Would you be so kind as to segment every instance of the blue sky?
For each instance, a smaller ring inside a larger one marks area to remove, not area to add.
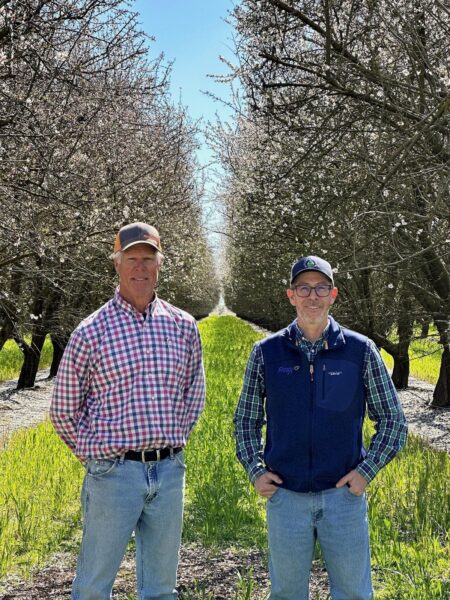
[[[149,44],[151,55],[156,56],[163,52],[167,61],[173,61],[171,80],[171,88],[173,99],[177,102],[179,97],[193,119],[203,118],[203,123],[215,120],[215,112],[219,114],[222,120],[230,118],[231,112],[227,107],[201,92],[208,91],[221,98],[227,99],[229,95],[228,85],[215,83],[208,75],[216,75],[227,74],[228,70],[218,57],[223,56],[233,63],[233,29],[225,20],[234,5],[233,0],[134,0],[131,7],[140,14],[139,20],[144,31],[156,40]],[[216,203],[214,189],[216,184],[216,178],[213,173],[220,175],[221,171],[215,164],[206,169],[206,195],[203,199],[203,212],[207,235],[211,245],[218,255],[221,247],[221,236],[217,232],[224,228],[221,212]],[[196,153],[201,164],[208,165],[214,157],[200,137],[201,149]]]
[[[163,52],[167,61],[174,61],[171,80],[172,97],[177,101],[180,96],[183,104],[187,107],[190,115],[195,119],[203,117],[205,121],[214,119],[215,112],[219,113],[222,119],[226,119],[230,113],[226,108],[201,92],[208,91],[227,99],[228,91],[226,84],[217,84],[207,74],[223,74],[227,72],[226,66],[219,61],[219,54],[232,60],[232,28],[224,20],[233,6],[233,0],[135,0],[132,5],[133,9],[140,14],[139,20],[146,34],[156,37],[156,41],[150,44],[151,53],[155,55]],[[210,154],[204,144],[198,156],[203,165],[210,160]]]

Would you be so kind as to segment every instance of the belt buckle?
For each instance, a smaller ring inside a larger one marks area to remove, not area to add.
[[[153,450],[142,450],[141,453],[141,459],[143,463],[154,462],[151,460],[147,461],[145,458],[145,453],[148,452],[155,452],[156,456],[156,461],[159,462],[160,460],[160,454],[161,450],[159,449],[155,449]]]

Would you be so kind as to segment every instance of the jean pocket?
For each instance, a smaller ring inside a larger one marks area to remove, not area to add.
[[[279,497],[281,488],[279,487],[277,487],[277,488],[273,494],[269,497],[267,501],[270,502],[275,502],[278,498]]]
[[[93,477],[102,477],[112,472],[118,463],[118,458],[114,459],[92,459],[87,462],[87,474]]]
[[[174,453],[173,459],[178,465],[184,469],[186,469],[186,465],[184,461],[184,452],[182,451],[175,454]]]
[[[346,492],[346,496],[350,501],[353,500],[357,500],[363,498],[364,498],[365,494],[364,492],[361,494],[354,494],[350,489],[348,485],[346,485],[345,484],[344,489]]]

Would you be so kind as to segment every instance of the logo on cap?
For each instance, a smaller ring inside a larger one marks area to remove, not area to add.
[[[143,237],[143,239],[147,240],[148,239],[156,242],[156,244],[159,244],[160,242],[159,237],[155,236],[156,235],[144,234]]]
[[[308,267],[315,267],[316,265],[315,261],[311,259],[308,259],[305,264],[307,268]]]

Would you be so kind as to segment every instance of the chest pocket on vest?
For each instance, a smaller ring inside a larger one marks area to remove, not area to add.
[[[360,384],[360,371],[357,365],[349,362],[333,361],[326,361],[321,367],[317,375],[317,394],[316,399],[317,405],[328,410],[341,411],[345,411],[355,401],[357,392]]]

